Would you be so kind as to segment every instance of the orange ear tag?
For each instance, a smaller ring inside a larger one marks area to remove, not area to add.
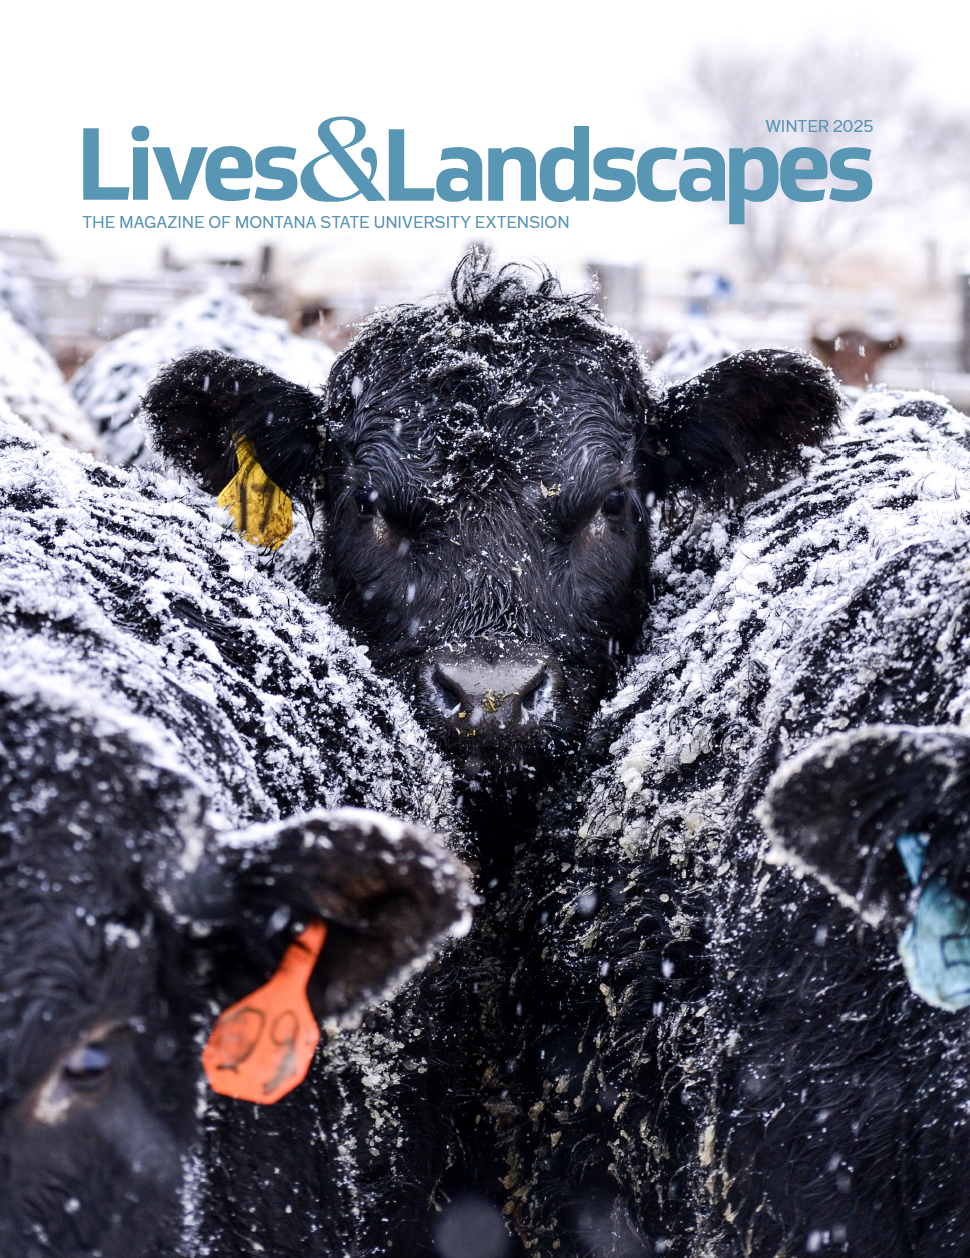
[[[220,1014],[201,1057],[208,1082],[215,1092],[238,1099],[271,1105],[304,1081],[319,1040],[319,1029],[306,997],[306,987],[326,937],[326,924],[319,920],[312,923],[291,943],[270,982]]]

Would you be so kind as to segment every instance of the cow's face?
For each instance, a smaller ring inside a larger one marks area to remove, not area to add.
[[[830,375],[805,356],[768,351],[737,356],[661,396],[652,394],[633,344],[580,299],[565,298],[551,279],[532,287],[518,273],[493,275],[470,262],[456,273],[451,301],[430,307],[405,306],[375,315],[334,367],[325,401],[247,364],[211,354],[191,355],[167,368],[146,396],[146,411],[158,448],[217,493],[237,471],[232,441],[246,435],[266,472],[288,493],[312,503],[318,544],[304,577],[311,594],[331,600],[336,616],[369,646],[376,664],[399,682],[474,784],[489,776],[520,780],[534,776],[577,740],[643,625],[650,584],[649,508],[673,490],[741,501],[797,460],[800,444],[820,436],[835,420],[838,403]]]
[[[118,926],[117,935],[90,914],[80,917],[66,904],[58,915],[38,909],[28,929],[19,932],[16,955],[5,957],[4,994],[23,1015],[13,1026],[5,1018],[5,1096],[0,1118],[0,1159],[3,1181],[0,1215],[0,1252],[12,1258],[49,1252],[68,1257],[99,1252],[106,1258],[148,1254],[159,1235],[177,1235],[182,1162],[193,1138],[198,1066],[190,1013],[198,1011],[198,997],[170,967],[157,931]]]
[[[528,312],[510,326],[497,329],[456,318],[437,328],[426,311],[408,311],[370,328],[336,369],[331,394],[331,444],[317,492],[324,523],[316,571],[331,587],[336,614],[369,645],[375,663],[413,695],[417,710],[461,759],[470,778],[505,766],[528,774],[574,740],[611,681],[616,664],[633,645],[646,608],[650,550],[646,508],[651,489],[638,452],[646,393],[631,346],[587,316],[569,308],[568,329],[534,331]]]
[[[873,381],[880,359],[905,347],[905,341],[901,335],[885,340],[881,340],[857,329],[847,329],[828,339],[812,336],[812,348],[821,360],[832,369],[838,380],[844,385],[866,389]]]
[[[207,1090],[199,1058],[214,1008],[225,1009],[267,982],[297,930],[314,917],[326,920],[329,937],[306,989],[317,1016],[342,1016],[383,994],[390,982],[407,973],[466,911],[465,880],[452,858],[426,834],[358,809],[315,813],[218,838],[207,826],[206,802],[195,783],[125,734],[34,705],[15,711],[0,707],[0,832],[4,846],[0,879],[0,1251],[7,1258],[62,1257],[142,1258],[177,1246],[182,1216],[179,1194]]]

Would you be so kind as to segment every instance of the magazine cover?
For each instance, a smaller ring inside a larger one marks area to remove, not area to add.
[[[967,21],[953,5],[773,4],[450,4],[52,3],[6,14],[0,201],[0,1258],[641,1258],[970,1257],[970,82],[964,69]]]

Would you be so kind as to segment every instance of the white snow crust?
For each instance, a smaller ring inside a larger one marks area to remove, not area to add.
[[[74,400],[54,359],[32,334],[18,321],[10,310],[3,307],[0,293],[0,400],[36,432],[48,435],[84,451],[99,453],[100,443],[90,421]]]

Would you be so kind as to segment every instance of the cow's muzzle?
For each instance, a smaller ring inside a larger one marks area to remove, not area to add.
[[[446,647],[426,658],[421,671],[421,690],[449,741],[472,740],[479,747],[499,751],[514,746],[521,747],[535,741],[543,729],[556,725],[557,711],[564,699],[563,669],[554,655],[538,646],[492,640],[475,641],[462,646]],[[465,752],[472,753],[474,748],[468,745]]]

